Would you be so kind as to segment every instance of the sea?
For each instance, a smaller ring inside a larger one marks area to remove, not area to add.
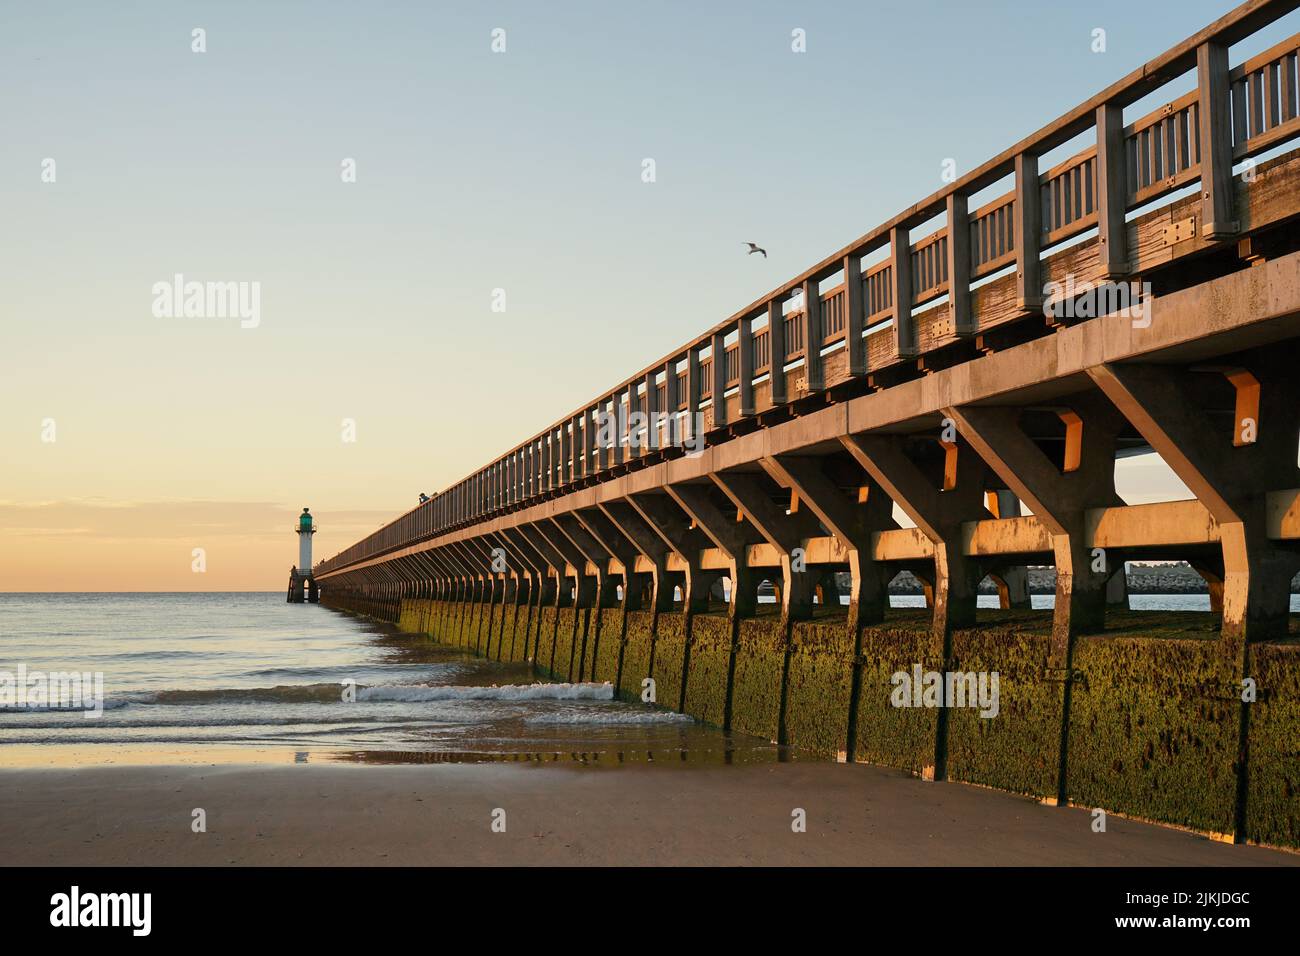
[[[728,759],[768,759],[775,744],[726,734],[680,714],[638,702],[617,700],[609,684],[540,681],[526,664],[501,663],[398,633],[394,627],[316,605],[287,604],[281,592],[253,593],[0,593],[0,766],[316,761],[429,762],[466,760],[605,761],[672,759],[724,753]],[[18,679],[53,672],[95,675],[102,681],[101,707],[55,709],[35,694],[20,699]],[[1208,610],[1205,595],[1132,596],[1133,609]],[[894,596],[897,607],[923,606],[923,598]],[[1034,596],[1034,607],[1051,607],[1052,596]],[[981,596],[981,605],[996,607],[996,596]]]

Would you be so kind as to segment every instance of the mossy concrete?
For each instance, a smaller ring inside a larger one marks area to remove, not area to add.
[[[504,604],[499,612],[501,619],[498,629],[498,635],[496,659],[505,662],[511,661],[514,647],[516,622],[519,607],[512,601]]]
[[[643,681],[651,675],[651,659],[654,637],[652,630],[653,613],[649,611],[627,611],[626,616],[626,630],[618,688],[619,696],[625,700],[640,701],[643,690]]]
[[[1097,635],[1077,639],[1073,664],[1081,676],[1074,684],[1069,727],[1068,792],[1071,802],[1222,834],[1234,832],[1240,710],[1239,683],[1232,644],[1219,638],[1216,626],[1208,626],[1199,634],[1132,636]]]
[[[419,633],[419,602],[414,599],[402,599],[399,606],[398,625],[399,631],[406,633]]]
[[[995,716],[983,718],[977,701],[948,709],[947,773],[949,778],[1044,797],[1057,796],[1065,686],[1065,671],[1050,669],[1050,617],[1041,613],[1011,612],[998,616],[1012,619],[953,631],[951,672],[998,673],[998,708]]]
[[[551,604],[540,608],[538,632],[535,638],[534,666],[544,675],[550,675],[554,673],[553,665],[554,661],[555,636],[558,614],[558,609]]]
[[[447,644],[451,643],[451,628],[452,614],[454,605],[447,601],[437,601],[435,605],[434,612],[431,619],[430,636],[438,642]]]
[[[770,615],[740,621],[737,634],[731,707],[731,728],[738,731],[778,742],[786,650],[785,629],[779,617]],[[695,676],[696,662],[693,650],[687,688]]]
[[[1300,849],[1300,643],[1251,645],[1248,674],[1256,680],[1257,700],[1247,706],[1249,717],[1249,768],[1246,807],[1246,837],[1253,842]]]
[[[652,677],[654,681],[655,702],[661,706],[680,711],[682,707],[682,694],[684,687],[684,670],[687,636],[687,622],[684,614],[679,612],[660,613],[654,640],[654,651]]]
[[[622,608],[601,608],[593,656],[593,665],[591,671],[591,679],[597,682],[615,683],[618,678],[619,659],[622,651],[624,612]]]
[[[571,606],[558,609],[555,636],[555,648],[551,670],[553,676],[560,681],[573,681],[581,665],[581,648],[575,646],[575,640],[580,641],[582,636],[575,633],[582,611]]]
[[[932,708],[894,707],[891,702],[894,686],[891,677],[901,671],[911,673],[915,664],[920,664],[924,670],[943,670],[943,640],[931,630],[927,612],[896,612],[884,623],[863,628],[861,634],[860,675],[854,748],[854,760],[888,766],[920,774],[933,767],[935,760],[938,710]]]
[[[692,616],[690,625],[688,671],[686,681],[684,712],[705,722],[720,727],[725,725],[732,654],[731,622],[725,615],[697,614]]]
[[[594,657],[597,644],[595,631],[597,624],[597,611],[593,608],[581,608],[576,610],[576,625],[574,641],[574,664],[569,678],[574,681],[590,681],[595,664]]]
[[[839,758],[846,752],[856,639],[846,620],[821,622],[809,621],[794,622],[792,626],[786,693],[786,744],[827,757]]]
[[[855,666],[859,684],[852,744],[855,759],[923,774],[936,763],[939,708],[893,706],[895,672],[946,671],[999,674],[997,717],[980,717],[980,706],[952,707],[947,712],[946,765],[949,779],[1045,797],[1057,796],[1066,673],[1050,656],[1050,613],[980,610],[978,626],[953,630],[949,662],[924,610],[894,610],[886,622],[851,634],[843,618],[796,622],[789,629],[789,648],[779,618],[766,614],[739,622],[733,649],[732,623],[724,613],[695,614],[689,624],[680,612],[653,613],[542,607],[404,599],[397,610],[399,629],[510,661],[532,654],[538,673],[560,680],[617,680],[620,697],[640,701],[645,676],[655,679],[655,703],[717,725],[771,739],[823,757],[839,757],[845,750]],[[1066,795],[1071,802],[1217,834],[1237,834],[1240,838],[1277,847],[1300,848],[1300,638],[1250,646],[1245,672],[1257,682],[1258,699],[1246,706],[1249,751],[1244,812],[1238,805],[1241,717],[1240,646],[1220,636],[1217,616],[1192,612],[1132,612],[1111,610],[1104,633],[1076,638],[1070,687]]]

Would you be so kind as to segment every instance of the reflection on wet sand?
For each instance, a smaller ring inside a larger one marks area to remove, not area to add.
[[[626,765],[693,766],[748,765],[794,761],[802,758],[796,751],[755,741],[752,745],[745,744],[687,749],[639,750],[635,749],[535,752],[458,751],[437,752],[417,751],[357,751],[322,754],[318,756],[331,761],[380,765],[417,764],[467,764],[494,763],[601,768],[615,768]]]

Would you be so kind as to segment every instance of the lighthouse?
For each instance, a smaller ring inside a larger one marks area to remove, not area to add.
[[[290,579],[287,599],[289,603],[319,602],[319,592],[312,570],[312,537],[316,532],[313,518],[308,508],[304,507],[295,530],[299,538],[299,557],[297,565],[291,569]]]
[[[311,572],[312,564],[312,544],[311,537],[315,532],[313,520],[308,508],[304,507],[299,519],[299,525],[296,532],[299,537],[299,555],[298,568],[303,571]]]

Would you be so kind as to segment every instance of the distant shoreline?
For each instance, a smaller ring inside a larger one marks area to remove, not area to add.
[[[1208,589],[1203,578],[1186,564],[1173,564],[1156,566],[1130,565],[1126,575],[1128,594],[1133,595],[1156,596],[1208,595]],[[1034,595],[1053,595],[1055,591],[1055,569],[1050,567],[1029,567],[1029,594]],[[889,594],[901,596],[920,596],[923,592],[919,581],[908,572],[903,572],[889,585]],[[981,583],[979,594],[997,594],[996,587],[988,580]],[[1300,575],[1292,581],[1290,594],[1300,594]]]

